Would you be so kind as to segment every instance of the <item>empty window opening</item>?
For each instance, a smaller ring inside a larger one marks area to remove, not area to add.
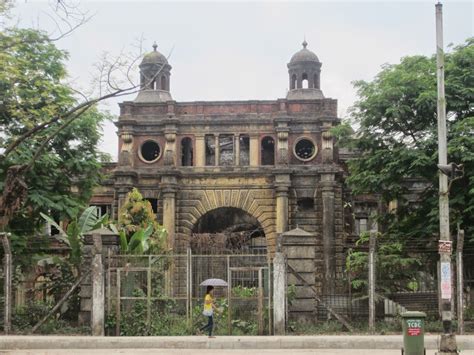
[[[249,155],[249,136],[247,135],[240,135],[239,140],[240,151],[239,160],[239,165],[244,166],[248,166],[250,162]]]
[[[193,166],[193,143],[191,138],[187,137],[186,137],[181,140],[181,144],[182,166]]]
[[[291,90],[294,90],[296,87],[297,78],[295,74],[293,74],[291,80]]]
[[[367,218],[359,218],[357,219],[356,220],[355,227],[356,231],[356,235],[360,235],[368,231],[368,222]]]
[[[111,216],[111,205],[105,204],[95,204],[97,205],[93,205],[96,209],[96,216],[99,218],[103,217],[106,213],[109,216]]]
[[[320,78],[318,74],[314,74],[314,88],[315,88],[319,89],[320,87]]]
[[[161,78],[161,90],[165,90],[166,91],[167,89],[166,82],[166,78],[167,77],[163,76]]]
[[[295,146],[294,151],[295,155],[301,160],[306,161],[312,159],[316,154],[316,148],[314,144],[311,140],[304,138],[299,140],[298,140]]]
[[[152,90],[156,90],[157,88],[156,82],[154,79],[151,83],[151,88]]]
[[[307,89],[309,87],[308,84],[308,76],[305,72],[302,76],[302,88]]]
[[[152,208],[154,214],[156,214],[158,210],[158,199],[154,198],[146,198],[144,199],[148,201],[148,203],[149,201]]]
[[[205,137],[205,141],[206,149],[205,147],[206,153],[206,166],[214,166],[215,164],[215,139],[214,135],[206,135]]]
[[[227,134],[225,135],[220,135],[219,138],[219,165],[224,166],[229,166],[234,165],[234,135]]]
[[[274,165],[275,159],[275,154],[274,139],[271,137],[267,136],[262,139],[261,144],[261,164],[264,165]]]
[[[142,144],[140,151],[142,159],[147,162],[153,162],[159,159],[161,151],[159,144],[157,142],[149,140]]]
[[[304,212],[306,211],[310,211],[314,210],[314,199],[312,198],[299,198],[297,201],[298,211]]]

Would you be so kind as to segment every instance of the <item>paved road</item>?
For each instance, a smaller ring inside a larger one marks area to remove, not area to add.
[[[400,350],[346,349],[342,350],[332,349],[321,349],[309,350],[293,349],[284,349],[280,350],[274,349],[257,349],[235,350],[213,349],[119,349],[113,349],[93,350],[89,349],[79,350],[66,350],[60,349],[58,350],[29,350],[7,351],[0,351],[0,354],[25,355],[248,355],[252,354],[265,355],[400,355]],[[459,355],[474,355],[474,349],[468,351],[464,351]],[[428,350],[426,355],[435,355],[435,350]]]

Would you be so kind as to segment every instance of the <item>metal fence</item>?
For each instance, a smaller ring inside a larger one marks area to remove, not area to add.
[[[109,255],[106,264],[106,293],[107,333],[111,335],[175,335],[194,334],[203,320],[202,312],[205,288],[198,285],[207,278],[219,278],[228,282],[229,286],[225,288],[216,287],[215,292],[217,311],[215,315],[215,329],[217,334],[271,334],[271,261],[264,255],[193,255],[189,248],[186,254],[133,256]]]

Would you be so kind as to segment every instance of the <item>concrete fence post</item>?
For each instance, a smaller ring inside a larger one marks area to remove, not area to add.
[[[10,233],[2,233],[2,241],[4,252],[3,266],[4,268],[4,330],[5,336],[9,334],[11,330],[11,322],[12,300],[12,257],[9,240]]]
[[[285,335],[285,326],[286,322],[285,318],[286,310],[285,312],[286,298],[286,275],[285,260],[283,254],[277,251],[273,260],[273,315],[274,335]]]
[[[375,331],[375,285],[376,279],[375,281],[376,265],[375,258],[376,240],[377,232],[373,230],[370,231],[369,248],[369,275],[368,279],[369,297],[369,331],[373,334]]]
[[[456,262],[457,266],[456,268],[457,276],[456,281],[457,279],[457,302],[458,324],[458,334],[464,334],[464,316],[463,311],[464,313],[463,286],[464,283],[463,278],[463,254],[464,234],[464,230],[458,229],[456,255]]]
[[[92,234],[93,241],[91,275],[92,287],[92,298],[91,321],[92,336],[104,336],[105,300],[105,296],[104,273],[102,261],[102,239],[100,234]]]

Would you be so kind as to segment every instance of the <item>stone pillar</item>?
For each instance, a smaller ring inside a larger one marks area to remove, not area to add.
[[[250,153],[249,151],[250,157],[250,166],[258,166],[259,164],[259,138],[258,134],[251,134],[249,138],[249,145]]]
[[[323,229],[322,234],[323,238],[324,260],[324,268],[325,290],[326,293],[330,293],[334,291],[334,284],[336,269],[335,238],[335,196],[334,192],[335,184],[335,177],[333,173],[321,175],[322,198],[323,210],[323,217],[322,215]]]
[[[275,176],[276,207],[276,231],[277,235],[285,232],[288,228],[288,198],[289,186],[291,185],[290,174],[279,174]]]
[[[93,240],[91,272],[92,286],[92,298],[91,321],[92,336],[104,336],[105,314],[105,283],[103,266],[102,261],[102,244],[101,235],[95,232],[92,236]]]
[[[235,160],[234,165],[239,166],[240,164],[240,134],[236,134],[234,137],[234,143],[235,141],[234,148],[234,154]]]
[[[121,148],[120,146],[119,164],[122,166],[128,166],[133,167],[134,163],[133,150],[133,137],[131,133],[126,132],[122,132],[121,134],[120,132]]]
[[[275,122],[277,125],[276,130],[278,139],[277,142],[277,165],[288,165],[289,161],[289,156],[288,152],[289,148],[288,143],[288,137],[290,129],[289,130],[288,123],[289,119],[286,117],[280,117],[275,120]]]
[[[215,166],[219,166],[220,154],[219,134],[216,134],[215,137]]]
[[[200,134],[201,135],[195,135],[196,152],[195,156],[196,162],[196,166],[199,167],[204,167],[205,165],[205,136]]]
[[[322,157],[323,163],[331,163],[334,161],[333,142],[333,137],[331,133],[328,131],[326,131],[322,133]]]
[[[171,117],[165,122],[165,126],[164,133],[166,141],[165,145],[164,158],[164,164],[167,166],[176,166],[176,160],[177,162],[176,153],[176,143],[177,125],[177,121]]]
[[[286,315],[286,303],[287,305],[286,296],[286,267],[284,257],[282,253],[276,252],[273,261],[273,327],[273,331],[274,335],[285,335]]]
[[[162,188],[163,210],[163,226],[167,232],[167,248],[172,251],[174,246],[175,230],[176,227],[175,222],[175,207],[176,185],[176,177],[172,176],[162,176]]]
[[[305,323],[312,323],[316,320],[316,305],[313,288],[315,288],[316,281],[315,277],[316,273],[316,266],[315,262],[316,254],[316,234],[309,233],[299,228],[295,228],[281,235],[282,245],[281,249],[286,258],[287,264],[302,278],[307,282],[304,283],[293,274],[288,272],[287,284],[296,287],[296,294],[291,306],[289,306],[289,318],[294,321]]]
[[[110,249],[110,255],[116,255],[119,251],[119,239],[118,235],[107,229],[104,228],[92,231],[84,235],[83,260],[81,267],[81,273],[84,274],[94,267],[93,263],[94,253],[94,248],[96,249],[93,242],[93,235],[100,235],[101,245],[101,257],[105,259],[109,252]],[[79,295],[80,299],[80,309],[78,321],[80,326],[92,326],[92,318],[91,314],[93,307],[93,277],[90,275],[82,281]],[[101,261],[102,265],[106,264],[102,261]],[[97,258],[100,254],[96,254]],[[98,294],[96,299],[99,299]]]

